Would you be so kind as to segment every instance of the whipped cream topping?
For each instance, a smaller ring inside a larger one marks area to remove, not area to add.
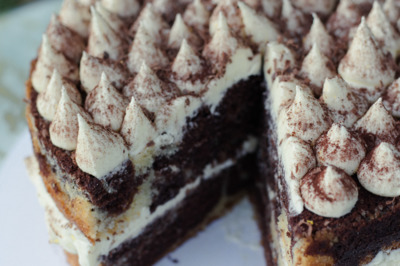
[[[219,0],[216,7],[215,7],[209,20],[209,32],[212,37],[220,27],[220,13],[223,15],[230,30],[234,31],[240,29],[242,25],[242,19],[239,11],[237,7],[238,5],[238,0]]]
[[[289,191],[288,192],[290,196],[289,208],[289,212],[294,215],[299,214],[303,211],[303,201],[302,201],[299,188],[300,184],[300,180],[308,171],[316,166],[316,161],[313,150],[309,144],[302,140],[296,137],[289,137],[288,139],[284,140],[281,146],[282,153],[281,158],[285,173],[285,179]]]
[[[272,84],[273,80],[275,79],[276,75],[280,75],[284,73],[289,69],[295,67],[296,60],[293,52],[286,46],[277,42],[271,42],[267,44],[266,52],[264,59],[264,74],[266,78],[268,84]]]
[[[209,11],[208,10],[204,5],[201,0],[194,0],[193,2],[189,4],[185,11],[183,15],[183,18],[186,23],[192,27],[193,27],[200,31],[205,31],[207,28],[210,15]]]
[[[313,23],[310,30],[306,36],[303,44],[306,51],[310,51],[314,44],[316,44],[322,53],[328,56],[331,54],[333,47],[332,47],[334,42],[332,38],[327,31],[318,16],[314,13],[313,14]]]
[[[197,46],[201,43],[201,40],[192,31],[185,23],[182,18],[180,14],[177,14],[169,35],[168,46],[172,48],[179,49],[183,40],[185,39],[191,44]]]
[[[295,0],[297,1],[293,1],[293,6],[294,5],[298,8],[307,13],[312,13],[314,12],[326,15],[330,14],[334,7],[337,2],[336,0],[327,0],[323,1],[317,0]]]
[[[282,0],[282,7],[281,16],[283,20],[285,23],[286,28],[291,32],[297,34],[302,34],[304,30],[305,19],[305,15],[302,11],[298,9],[293,6],[290,0]]]
[[[101,58],[110,58],[114,60],[118,60],[122,56],[123,52],[124,42],[120,36],[115,31],[107,22],[99,12],[92,5],[91,10],[92,16],[87,50],[90,55]]]
[[[361,116],[365,114],[369,107],[368,101],[363,97],[359,95],[354,93],[348,85],[339,77],[325,79],[322,95],[319,100],[328,108],[332,120],[336,123],[342,124],[347,127],[350,128]]]
[[[106,129],[98,125],[90,123],[83,118],[79,113],[77,118],[79,126],[79,131],[77,139],[77,145],[75,155],[76,163],[81,170],[99,179],[105,179],[107,175],[121,167],[123,163],[128,160],[128,149],[123,138],[118,134],[112,131]]]
[[[227,59],[231,58],[236,49],[238,48],[239,44],[238,40],[234,37],[229,28],[225,17],[221,11],[218,17],[218,22],[216,27],[215,32],[211,40],[206,46],[203,51],[203,55],[207,58],[211,60],[211,61],[219,70],[223,68],[226,64]]]
[[[383,142],[373,149],[366,159],[362,161],[358,171],[358,178],[362,186],[373,194],[385,197],[396,197],[400,195],[400,152],[391,144]]]
[[[361,18],[360,10],[358,8],[356,3],[352,0],[340,0],[335,12],[331,16],[327,24],[328,30],[334,33],[335,36],[342,37],[347,37],[348,33],[351,28],[359,23]]]
[[[157,112],[161,105],[165,104],[165,99],[163,96],[163,89],[164,84],[157,76],[147,64],[144,61],[139,72],[135,77],[128,85],[123,88],[123,94],[129,98],[134,97],[138,103],[149,111],[155,113]]]
[[[244,3],[240,1],[238,5],[241,12],[244,28],[246,35],[250,37],[252,41],[259,45],[262,50],[265,49],[265,43],[276,40],[278,37],[279,33],[275,25],[266,17],[260,14],[257,14],[256,11]]]
[[[155,140],[156,144],[160,146],[167,146],[171,144],[175,143],[183,138],[184,131],[183,129],[187,123],[187,118],[193,117],[197,112],[202,104],[201,99],[193,96],[181,96],[173,99],[163,106],[162,107],[157,114],[155,121],[156,128],[159,133],[160,137]]]
[[[123,0],[101,0],[101,4],[109,11],[118,15],[121,17],[132,17],[137,15],[140,9],[140,4],[138,0],[131,0],[127,1]]]
[[[55,50],[50,43],[47,35],[43,35],[42,43],[40,49],[37,62],[31,78],[34,89],[38,92],[44,91],[49,82],[52,75],[54,68],[59,72],[61,76],[68,78],[74,81],[78,81],[79,77],[78,66],[72,62],[67,59],[62,53]]]
[[[294,98],[295,98],[296,86],[300,86],[309,93],[312,94],[311,89],[303,84],[297,79],[283,76],[278,76],[270,87],[269,92],[269,99],[268,99],[271,103],[271,114],[276,118],[279,114],[282,109],[287,106],[291,104]]]
[[[49,25],[46,32],[46,36],[48,37],[49,41],[55,50],[62,52],[67,58],[76,63],[78,63],[81,57],[82,52],[85,48],[85,44],[83,38],[79,35],[62,24],[57,16],[53,14]]]
[[[296,94],[293,102],[280,113],[277,120],[277,127],[278,139],[280,143],[285,138],[289,136],[295,136],[305,141],[314,142],[323,132],[329,128],[330,120],[326,112],[315,97],[300,86],[296,86]]]
[[[60,100],[53,121],[51,122],[49,130],[51,142],[56,146],[65,150],[72,150],[76,149],[77,140],[78,134],[78,124],[77,115],[79,114],[91,122],[91,118],[82,107],[71,100],[65,88],[63,87]]]
[[[160,68],[165,67],[170,63],[166,55],[158,46],[154,38],[154,35],[152,26],[144,23],[140,23],[139,27],[136,34],[128,55],[128,59],[127,63],[128,67],[131,72],[138,72],[141,65],[143,61],[148,65],[153,68],[158,67]]]
[[[331,165],[343,170],[349,175],[356,173],[359,165],[365,156],[366,154],[366,147],[364,142],[358,137],[347,130],[344,126],[337,124],[333,124],[327,133],[323,134],[317,141],[315,147],[317,159],[320,165]]]
[[[378,1],[374,1],[373,7],[368,16],[366,20],[368,26],[376,39],[381,46],[386,51],[390,52],[394,59],[399,54],[400,50],[400,36],[392,26],[386,15],[383,10],[382,7]]]
[[[314,91],[317,95],[321,94],[323,84],[326,78],[331,78],[336,75],[335,68],[333,64],[328,57],[323,54],[316,43],[314,43],[311,50],[304,59],[302,63],[301,70],[301,74],[309,79],[311,84],[315,86]]]
[[[324,217],[339,218],[351,212],[358,199],[358,187],[353,179],[343,171],[332,166],[324,167],[317,168],[309,172],[301,181],[301,194],[304,200],[305,207],[312,212],[316,214]]]
[[[371,103],[377,100],[383,92],[386,86],[390,84],[395,79],[395,66],[391,59],[387,57],[379,46],[366,23],[364,17],[361,23],[358,27],[353,40],[345,56],[341,61],[338,69],[339,73],[346,82],[357,89],[364,94]]]
[[[394,117],[400,117],[400,78],[399,78],[388,87],[383,96],[383,103],[386,109],[389,110]]]
[[[57,70],[54,70],[52,76],[48,85],[46,89],[38,95],[36,103],[38,111],[42,117],[49,121],[52,121],[55,115],[61,96],[63,87],[71,100],[80,106],[82,102],[82,98],[79,92],[76,88],[74,84],[61,77]]]
[[[279,17],[280,15],[281,10],[282,6],[282,1],[280,0],[262,0],[261,3],[262,9],[265,14],[269,17],[272,18]]]
[[[383,5],[383,9],[386,15],[387,15],[387,19],[398,29],[400,29],[399,24],[400,26],[400,22],[398,20],[398,19],[400,16],[400,3],[396,0],[386,0]]]
[[[136,33],[141,25],[143,23],[146,27],[146,32],[151,35],[156,43],[161,44],[166,37],[169,33],[170,29],[168,24],[163,19],[161,14],[155,11],[152,3],[147,3],[140,13],[138,18],[132,26],[130,30]]]
[[[80,70],[81,84],[84,90],[88,93],[100,82],[103,71],[107,76],[111,83],[118,89],[122,88],[129,76],[127,69],[121,63],[103,59],[88,55],[85,51],[83,53],[80,64]]]
[[[193,78],[204,70],[203,62],[186,41],[184,38],[181,46],[179,51],[172,65],[173,78],[180,89],[183,91],[187,90],[188,91],[198,92],[203,89],[204,85],[200,80],[192,81]]]
[[[121,133],[124,138],[129,146],[129,155],[132,157],[143,151],[147,144],[157,137],[155,128],[151,122],[144,113],[142,109],[138,104],[133,96],[127,108],[123,123],[122,122]]]
[[[396,123],[392,115],[388,112],[384,106],[381,98],[379,98],[370,108],[366,114],[355,124],[355,128],[364,133],[374,134],[377,138],[377,142],[384,141],[394,143],[399,134],[398,130],[396,128]]]
[[[95,7],[95,9],[98,13],[107,23],[116,33],[126,30],[124,23],[117,15],[111,12],[102,5],[101,2],[96,2]]]
[[[117,90],[110,82],[108,78],[104,72],[103,73],[99,85],[96,87],[87,95],[85,103],[85,108],[92,116],[94,122],[108,128],[110,128],[115,131],[119,131],[125,114],[125,110],[129,103],[128,99],[127,99],[121,94]]]
[[[83,37],[88,37],[89,33],[89,26],[91,18],[90,10],[89,9],[89,5],[86,5],[76,0],[64,0],[59,14],[62,24],[73,30],[79,34]]]

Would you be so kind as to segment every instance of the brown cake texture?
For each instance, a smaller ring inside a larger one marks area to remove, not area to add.
[[[59,13],[52,16],[36,58],[32,63],[30,77],[26,84],[26,115],[36,156],[26,162],[45,211],[51,241],[61,245],[71,265],[151,265],[227,210],[249,190],[256,208],[268,265],[376,265],[396,261],[399,242],[400,153],[398,149],[399,138],[399,88],[397,60],[400,50],[399,24],[400,7],[396,1],[342,0],[313,1],[267,0],[202,0],[102,1],[64,0]]]

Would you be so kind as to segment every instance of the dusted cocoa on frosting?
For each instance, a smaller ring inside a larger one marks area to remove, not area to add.
[[[310,51],[314,44],[316,44],[317,45],[321,52],[327,56],[330,56],[332,51],[333,51],[333,44],[334,42],[332,38],[327,31],[318,16],[319,15],[313,14],[313,23],[309,31],[304,40],[304,46],[305,50]]]
[[[309,172],[301,181],[301,185],[300,189],[306,208],[320,216],[336,218],[346,215],[353,209],[358,199],[358,187],[353,179],[343,171],[332,166],[320,167]]]
[[[193,30],[188,27],[183,20],[181,15],[179,14],[178,14],[175,19],[174,23],[169,34],[168,45],[169,47],[177,49],[181,46],[183,40],[186,39],[186,41],[192,45],[197,46],[201,45],[201,40],[198,36],[193,33]]]
[[[398,79],[392,83],[385,92],[382,98],[383,99],[383,103],[386,109],[390,111],[393,116],[399,118],[400,116],[400,79]]]

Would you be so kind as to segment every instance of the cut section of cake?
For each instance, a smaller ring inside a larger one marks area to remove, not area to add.
[[[30,175],[42,177],[35,182],[41,198],[45,199],[46,216],[52,242],[59,243],[68,254],[70,259],[82,265],[150,265],[210,221],[223,213],[224,207],[238,200],[257,172],[256,153],[262,110],[262,51],[267,41],[277,39],[278,33],[277,26],[260,11],[249,4],[236,1],[221,1],[218,5],[208,1],[158,1],[142,3],[138,1],[92,1],[65,0],[59,15],[54,15],[44,36],[37,59],[33,61],[26,92],[28,103],[26,114],[32,138],[36,161],[30,160]],[[262,35],[253,30],[263,24]]]
[[[331,13],[314,13],[312,26],[298,21],[298,30],[289,25],[285,27],[283,36],[276,42],[272,42],[267,45],[264,61],[264,72],[267,85],[265,104],[265,117],[264,136],[261,142],[261,176],[257,180],[258,201],[268,262],[274,265],[390,265],[398,259],[400,215],[399,164],[399,123],[397,119],[397,92],[399,35],[395,24],[388,19],[388,6],[395,11],[399,8],[391,1],[386,1],[383,8],[378,1],[352,1],[342,0]],[[308,12],[301,6],[297,6],[299,11]],[[298,35],[299,31],[306,33],[304,38]]]

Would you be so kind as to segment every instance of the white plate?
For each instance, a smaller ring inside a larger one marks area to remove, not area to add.
[[[15,265],[20,266],[42,266],[67,265],[64,254],[59,246],[48,243],[47,231],[44,221],[44,211],[39,205],[34,187],[30,182],[23,163],[23,159],[32,154],[30,135],[26,129],[4,162],[4,166],[0,173],[0,265],[5,266]],[[265,265],[263,254],[263,249],[260,244],[260,235],[254,217],[253,211],[250,202],[246,199],[241,202],[229,213],[220,219],[215,221],[202,231],[157,263],[157,266],[170,266],[174,265],[195,266],[214,265],[221,266],[225,265],[234,266],[257,266]]]

